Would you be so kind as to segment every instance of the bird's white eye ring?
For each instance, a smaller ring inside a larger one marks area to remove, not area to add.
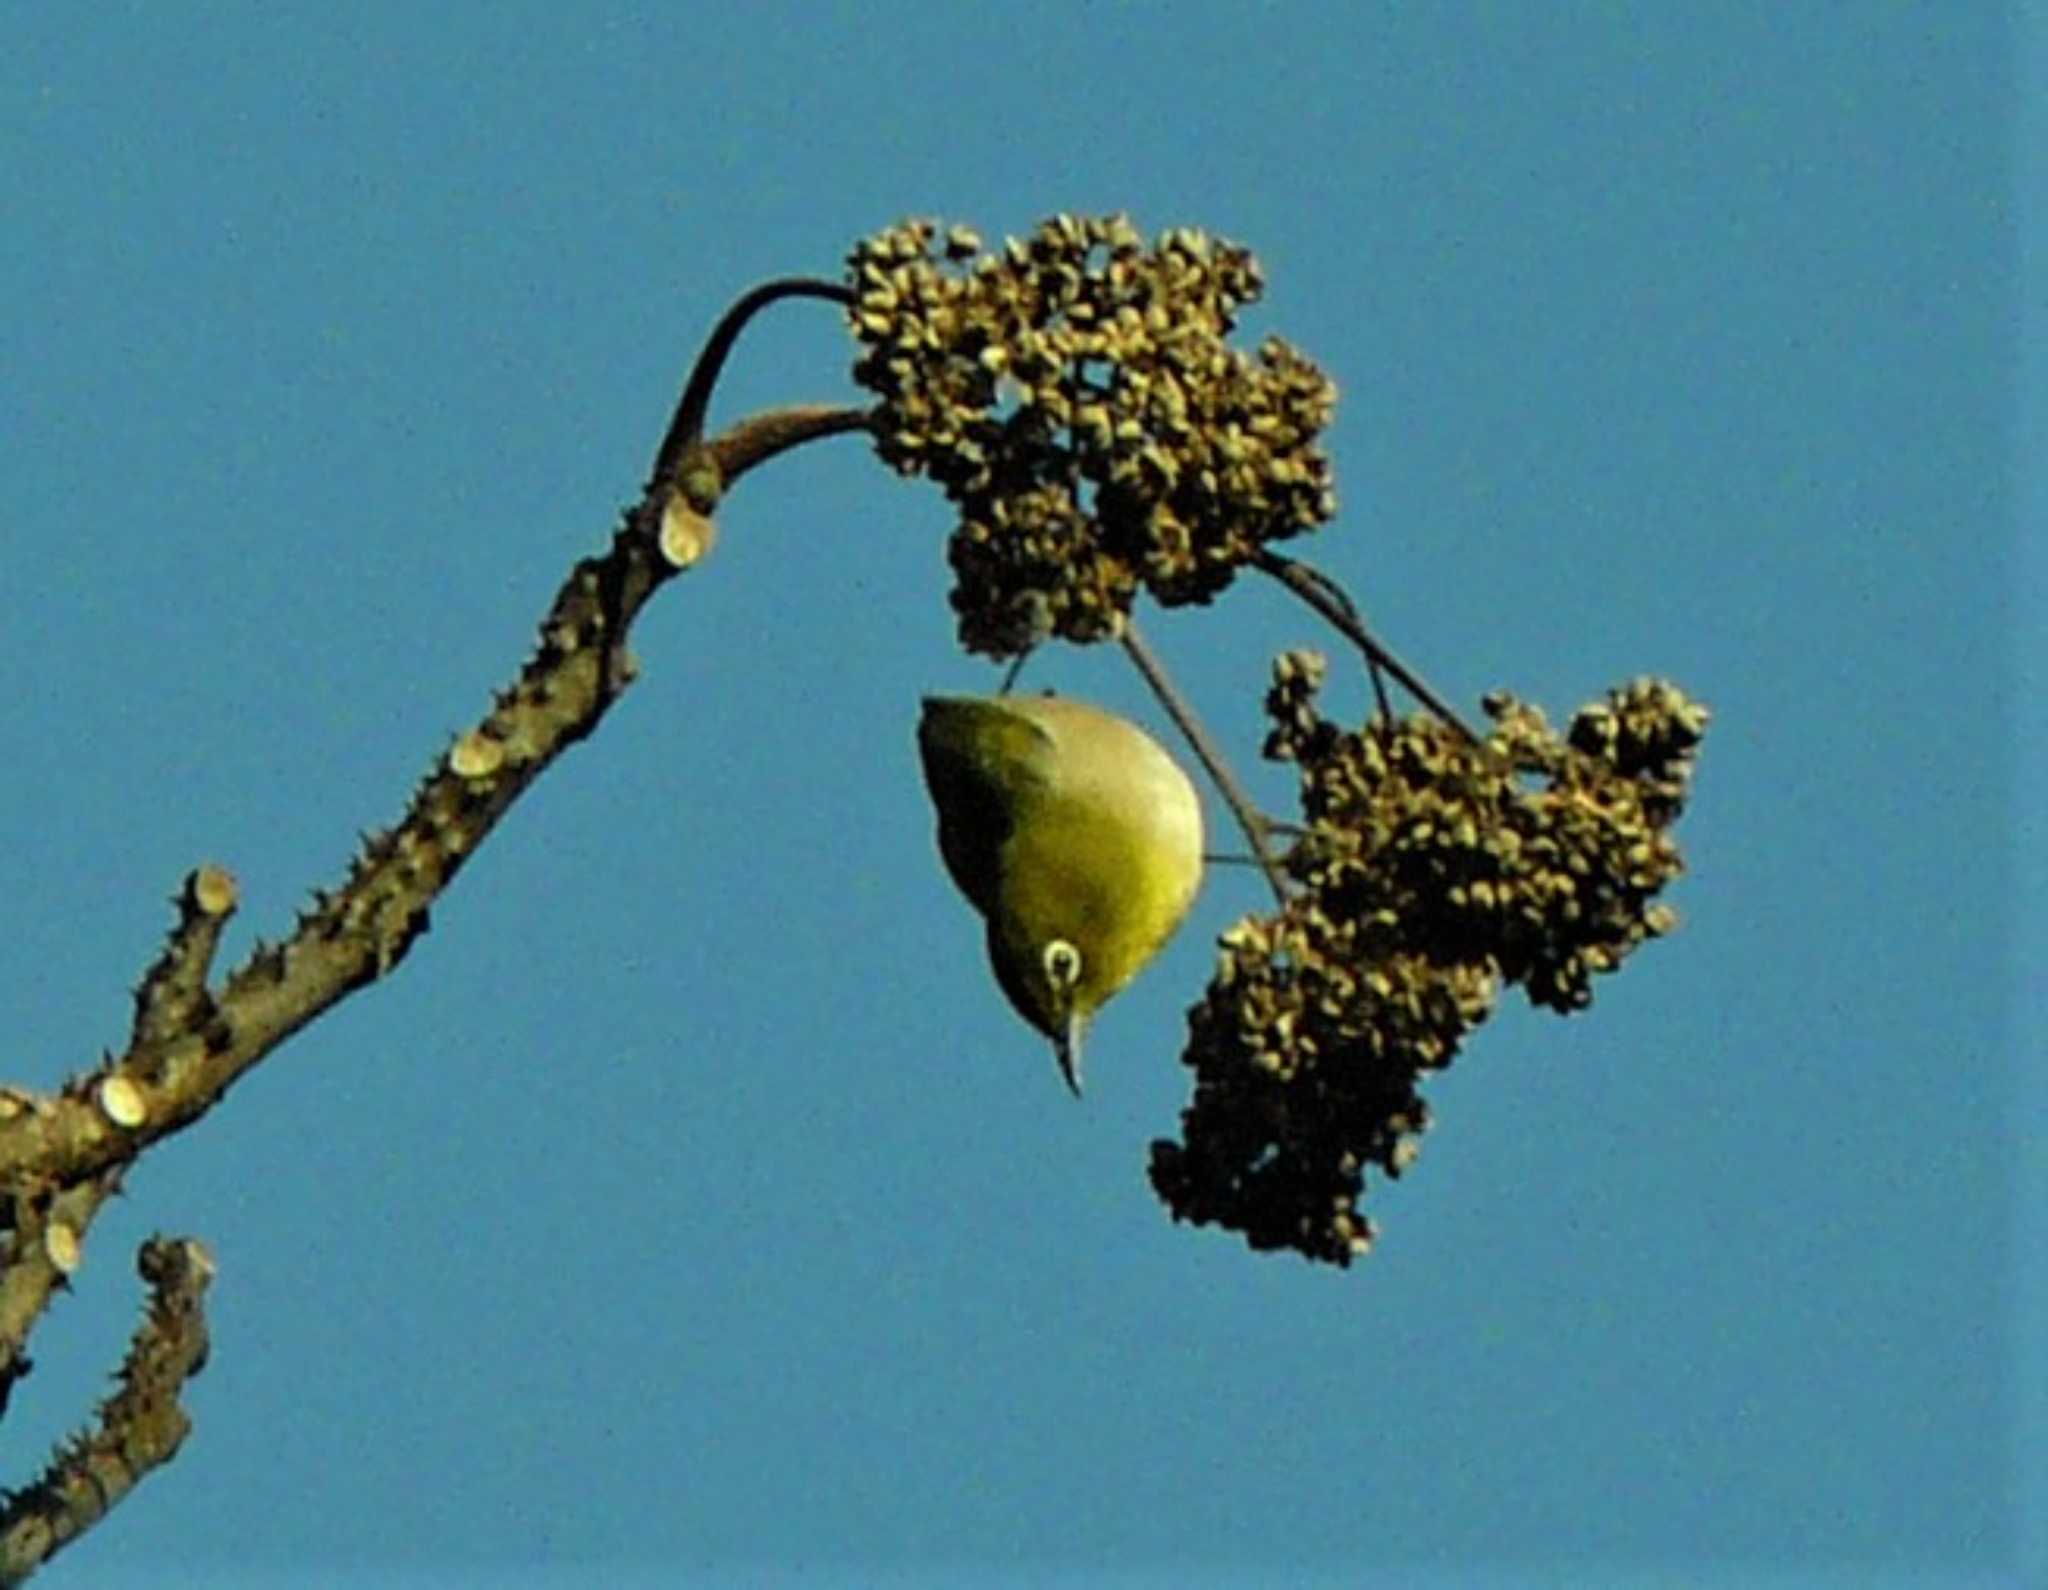
[[[1078,948],[1067,940],[1055,938],[1046,944],[1042,953],[1042,963],[1049,982],[1057,989],[1069,989],[1078,982],[1082,967],[1082,959]]]

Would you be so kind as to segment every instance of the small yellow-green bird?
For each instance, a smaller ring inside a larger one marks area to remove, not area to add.
[[[1094,1012],[1127,984],[1164,944],[1191,908],[1202,874],[1203,832],[1199,801],[1188,777],[1160,745],[1136,725],[1089,704],[1057,697],[927,697],[917,734],[927,784],[938,817],[938,846],[954,883],[986,920],[988,952],[998,982],[1020,1015],[1052,1040],[1062,1074],[1077,1096],[1081,1089],[1081,1039]]]

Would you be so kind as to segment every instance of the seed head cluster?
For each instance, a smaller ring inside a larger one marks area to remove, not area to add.
[[[1590,1004],[1593,979],[1676,920],[1655,898],[1683,869],[1669,829],[1681,812],[1708,713],[1667,682],[1642,678],[1581,710],[1561,737],[1535,708],[1498,694],[1485,702],[1493,728],[1478,745],[1426,713],[1345,731],[1316,710],[1324,662],[1312,653],[1286,653],[1276,663],[1266,756],[1298,765],[1305,828],[1285,859],[1296,892],[1280,912],[1243,918],[1222,936],[1217,973],[1193,1010],[1184,1062],[1197,1073],[1193,1100],[1182,1116],[1183,1141],[1153,1144],[1151,1179],[1176,1217],[1241,1231],[1255,1249],[1286,1248],[1342,1266],[1369,1249],[1375,1229],[1359,1208],[1367,1166],[1397,1177],[1415,1158],[1430,1112],[1416,1090],[1425,1073],[1449,1065],[1465,1035],[1489,1015],[1504,984],[1519,984],[1532,1003],[1566,1013]]]
[[[1060,216],[991,251],[969,230],[910,220],[862,241],[849,256],[853,329],[862,346],[854,378],[881,399],[873,422],[880,456],[900,472],[936,480],[959,513],[949,546],[961,640],[973,652],[1012,657],[1053,635],[1083,644],[1117,635],[1140,589],[1167,606],[1210,601],[1264,544],[1314,528],[1335,514],[1330,465],[1318,442],[1334,411],[1335,386],[1308,358],[1275,337],[1250,356],[1226,343],[1240,309],[1260,296],[1262,277],[1250,252],[1191,229],[1169,230],[1149,245],[1126,218]]]

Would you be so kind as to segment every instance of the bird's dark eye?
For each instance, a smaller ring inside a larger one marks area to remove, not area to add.
[[[1082,963],[1080,953],[1076,946],[1064,939],[1053,939],[1046,944],[1042,954],[1043,966],[1049,982],[1055,989],[1069,989],[1077,983],[1081,974]]]

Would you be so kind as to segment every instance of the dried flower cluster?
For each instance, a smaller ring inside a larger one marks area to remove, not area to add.
[[[992,657],[1014,656],[1053,634],[1082,644],[1116,635],[1141,587],[1166,606],[1212,600],[1263,544],[1325,523],[1335,512],[1329,461],[1317,443],[1334,407],[1335,387],[1309,359],[1276,338],[1251,357],[1225,343],[1239,309],[1261,293],[1259,266],[1248,251],[1181,228],[1148,245],[1125,217],[1057,218],[991,252],[968,230],[908,221],[861,242],[849,257],[853,328],[863,347],[854,378],[881,398],[874,424],[881,456],[901,473],[930,475],[959,510],[949,548],[963,645]]]
[[[1675,920],[1654,898],[1683,868],[1668,829],[1680,814],[1707,712],[1668,683],[1640,679],[1581,711],[1561,738],[1535,709],[1501,694],[1486,701],[1494,729],[1479,745],[1429,715],[1342,731],[1315,710],[1323,660],[1300,652],[1279,658],[1266,706],[1274,723],[1265,754],[1299,764],[1306,830],[1286,860],[1299,891],[1277,915],[1245,917],[1223,936],[1218,971],[1191,1017],[1185,1061],[1196,1073],[1195,1095],[1182,1120],[1184,1143],[1154,1143],[1151,1179],[1177,1217],[1241,1230],[1254,1248],[1289,1248],[1341,1266],[1369,1248],[1374,1228],[1358,1207],[1368,1165],[1394,1177],[1413,1161],[1430,1114],[1416,1090],[1424,1073],[1450,1064],[1464,1036],[1490,1013],[1502,983],[1520,983],[1533,1003],[1568,1012],[1591,1002],[1591,980]]]

